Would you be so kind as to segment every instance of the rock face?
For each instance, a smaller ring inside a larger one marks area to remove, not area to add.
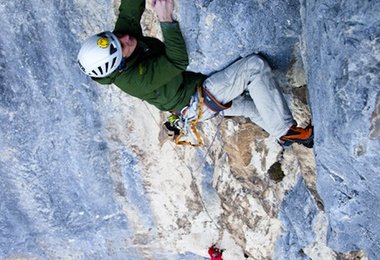
[[[244,57],[254,53],[259,53],[266,57],[275,69],[287,70],[296,44],[299,40],[301,29],[301,21],[299,17],[300,4],[298,0],[279,1],[272,3],[265,1],[253,1],[249,0],[237,1],[223,1],[219,0],[209,1],[196,0],[189,3],[180,3],[178,9],[178,18],[187,43],[191,62],[189,69],[207,74],[219,70],[240,57]]]
[[[300,178],[292,190],[288,193],[284,199],[279,216],[283,223],[283,228],[285,232],[280,236],[277,247],[277,257],[286,256],[290,259],[300,259],[305,258],[306,254],[303,250],[305,248],[315,240],[315,236],[313,228],[313,223],[317,214],[318,209],[309,191],[302,178]],[[295,214],[295,212],[302,212],[302,214]]]
[[[258,52],[265,56],[273,67],[297,122],[301,125],[307,124],[312,116],[315,128],[315,149],[310,149],[297,145],[285,151],[262,130],[243,118],[215,118],[199,126],[206,145],[202,148],[176,147],[164,137],[160,126],[167,115],[146,104],[123,93],[113,86],[98,86],[85,77],[76,66],[76,55],[82,40],[99,31],[112,30],[118,3],[100,0],[90,6],[85,0],[57,2],[31,0],[27,4],[20,1],[9,1],[0,4],[1,37],[0,42],[0,259],[196,259],[207,256],[207,248],[215,243],[225,249],[225,259],[337,259],[375,259],[379,254],[379,154],[380,86],[379,77],[380,5],[378,1],[336,3],[332,1],[272,1],[250,0],[236,1],[214,0],[177,1],[176,14],[186,40],[191,62],[188,69],[209,74],[226,66],[240,57]],[[147,34],[158,35],[159,29],[151,11],[147,10],[142,26]]]
[[[379,211],[380,206],[379,195],[380,182],[378,176],[380,169],[380,163],[378,159],[380,154],[379,129],[378,121],[380,82],[379,74],[380,70],[380,19],[377,15],[380,11],[379,1],[364,3],[349,1],[338,3],[331,1],[305,2],[304,19],[305,23],[306,59],[311,105],[315,124],[316,140],[318,191],[324,202],[329,219],[328,245],[338,251],[364,249],[372,260],[380,256],[380,226]]]
[[[317,167],[317,190],[323,201],[328,218],[328,226],[326,231],[327,245],[338,252],[354,251],[362,249],[367,253],[369,258],[375,259],[379,252],[379,246],[378,242],[379,230],[373,223],[379,223],[378,213],[372,209],[378,209],[378,192],[379,182],[375,177],[379,171],[378,154],[379,143],[377,137],[379,78],[376,74],[379,69],[379,32],[378,28],[379,20],[374,13],[379,11],[379,4],[359,5],[350,3],[338,4],[327,1],[302,4],[303,32],[305,44],[304,63],[306,67],[313,119],[315,126],[317,145],[315,146]],[[298,232],[292,232],[294,237]],[[313,252],[309,250],[308,255]]]

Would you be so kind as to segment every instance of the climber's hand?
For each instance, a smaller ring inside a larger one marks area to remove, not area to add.
[[[153,0],[153,8],[157,15],[160,22],[172,22],[173,20],[172,16],[174,8],[174,5],[173,0]]]

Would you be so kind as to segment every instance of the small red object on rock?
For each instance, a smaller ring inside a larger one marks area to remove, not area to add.
[[[215,245],[213,245],[209,248],[208,252],[211,258],[211,260],[223,260],[222,256],[223,250],[218,249],[220,248],[215,247]]]

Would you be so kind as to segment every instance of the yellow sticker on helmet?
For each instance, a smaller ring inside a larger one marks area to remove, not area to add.
[[[107,48],[109,46],[109,42],[108,38],[104,37],[102,37],[98,39],[97,44],[100,48]]]

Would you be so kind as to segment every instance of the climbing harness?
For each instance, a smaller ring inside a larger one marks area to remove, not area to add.
[[[223,104],[216,99],[210,92],[207,88],[202,88],[203,91],[204,103],[208,108],[216,113],[218,113],[222,111],[231,107],[232,103],[232,101],[229,102],[225,104]]]
[[[179,134],[175,138],[175,143],[178,145],[189,145],[193,147],[199,147],[203,145],[203,140],[198,131],[196,126],[201,119],[204,111],[204,106],[205,106],[214,112],[218,113],[222,111],[231,107],[232,101],[228,102],[227,104],[223,104],[218,101],[208,90],[200,85],[199,84],[197,88],[198,100],[198,110],[197,115],[195,119],[191,121],[190,125],[190,129],[192,134],[196,139],[196,143],[184,140],[183,137],[190,131],[186,131],[188,126],[187,117],[179,130]],[[165,125],[168,129],[170,128],[166,125]],[[169,121],[170,123],[170,116]]]
[[[199,98],[198,105],[198,111],[197,115],[195,119],[191,121],[190,126],[190,128],[194,137],[196,138],[197,142],[198,143],[193,143],[189,141],[186,141],[182,139],[186,133],[187,132],[182,130],[179,135],[175,138],[175,143],[178,145],[189,145],[194,147],[198,147],[203,145],[203,141],[196,127],[197,124],[201,118],[203,114],[204,104],[204,99],[202,93],[202,87],[198,86],[197,90],[198,94],[198,100]],[[184,126],[186,127],[187,126],[187,122],[185,120]]]

